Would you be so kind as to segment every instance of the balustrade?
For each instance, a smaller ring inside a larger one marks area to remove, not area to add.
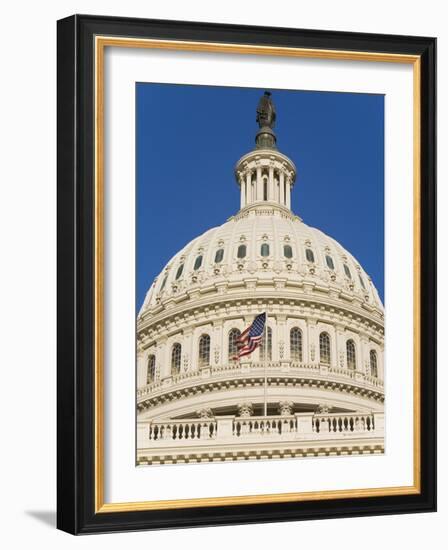
[[[359,432],[373,432],[375,429],[374,414],[355,414],[351,413],[346,415],[340,414],[316,415],[313,419],[312,424],[314,433],[332,433],[336,434],[343,433],[343,434]]]
[[[233,435],[237,437],[254,436],[268,437],[272,435],[280,435],[293,432],[297,430],[297,422],[295,416],[288,417],[282,416],[280,417],[259,417],[237,418],[233,421]]]
[[[184,384],[201,380],[208,378],[214,379],[243,376],[248,372],[264,372],[265,367],[268,373],[285,375],[303,374],[307,373],[314,378],[341,380],[350,380],[355,384],[382,390],[383,386],[382,380],[363,373],[359,371],[355,371],[344,368],[323,366],[315,363],[298,363],[287,361],[269,361],[265,366],[265,362],[256,362],[230,363],[220,366],[215,366],[200,370],[194,370],[177,374],[177,375],[160,380],[154,382],[137,390],[137,398],[142,399],[164,388]]]
[[[332,413],[328,414],[316,413],[298,413],[294,415],[282,416],[261,416],[241,417],[227,416],[208,419],[192,419],[165,421],[148,421],[146,428],[140,422],[140,429],[144,428],[145,438],[150,446],[160,447],[187,444],[206,445],[211,439],[216,442],[235,443],[242,442],[247,439],[270,440],[314,440],[347,437],[360,438],[376,436],[380,437],[384,435],[384,415],[380,413]]]
[[[149,440],[154,441],[160,441],[175,440],[179,442],[183,441],[200,440],[207,440],[216,438],[217,433],[216,422],[212,420],[204,420],[199,420],[176,421],[160,422],[154,422],[149,425]]]

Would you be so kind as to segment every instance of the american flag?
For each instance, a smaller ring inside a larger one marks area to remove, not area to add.
[[[238,351],[237,357],[234,359],[238,359],[251,353],[260,345],[263,335],[266,319],[266,313],[262,313],[255,318],[253,322],[240,336],[237,341]]]

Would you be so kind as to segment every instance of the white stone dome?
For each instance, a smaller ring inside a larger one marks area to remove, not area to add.
[[[331,292],[332,296],[345,301],[360,300],[369,309],[377,310],[378,315],[383,315],[383,307],[377,291],[370,278],[355,258],[336,241],[318,229],[309,226],[288,210],[267,202],[260,206],[246,207],[222,225],[209,230],[189,243],[171,258],[149,289],[140,313],[162,308],[167,303],[201,295],[203,291],[210,292],[210,286],[217,287],[223,284],[228,288],[246,286],[249,293],[253,293],[253,286],[244,282],[256,281],[257,287],[262,288],[275,280],[281,282],[280,288],[291,287],[297,292]]]
[[[275,121],[275,110],[266,93],[256,118],[261,126],[256,138],[256,147],[237,162],[234,173],[240,189],[240,210],[225,223],[207,231],[190,242],[171,258],[151,285],[137,319],[137,462],[141,464],[232,460],[266,457],[377,453],[384,451],[384,309],[375,286],[357,260],[336,241],[319,230],[307,225],[291,211],[291,194],[297,171],[292,161],[278,150],[272,126],[262,126],[268,120]],[[260,344],[248,355],[238,354],[238,339],[262,312],[266,320]]]

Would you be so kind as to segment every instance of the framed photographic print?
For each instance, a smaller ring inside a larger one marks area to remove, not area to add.
[[[435,38],[426,38],[86,16],[75,16],[58,21],[58,528],[75,534],[114,531],[434,511],[436,498],[435,429]]]

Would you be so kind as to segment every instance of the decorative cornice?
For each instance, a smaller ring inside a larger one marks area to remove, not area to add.
[[[245,448],[235,451],[228,451],[222,449],[199,452],[196,448],[194,451],[180,450],[159,456],[150,454],[144,449],[137,453],[137,465],[193,463],[210,462],[218,462],[244,460],[251,458],[257,459],[321,457],[363,455],[376,455],[384,453],[384,440],[372,439],[373,440],[355,444],[335,442],[331,444],[328,442],[316,444],[308,444],[296,447],[287,444],[282,446],[277,444],[268,449],[249,449]]]
[[[140,412],[146,409],[184,398],[211,392],[227,391],[231,389],[260,387],[264,387],[264,376],[263,369],[259,369],[257,373],[252,369],[238,371],[236,367],[232,369],[211,369],[211,378],[202,379],[201,372],[193,373],[176,383],[166,386],[162,381],[158,387],[147,393],[142,390],[138,390],[137,407]],[[288,372],[282,372],[281,368],[268,369],[267,374],[268,387],[291,387],[310,388],[328,390],[356,395],[382,403],[384,402],[384,390],[380,381],[375,385],[369,382],[370,378],[360,374],[363,379],[349,378],[336,373],[342,369],[328,369],[328,374],[324,376],[317,370],[307,373],[303,371],[295,372],[293,368]]]
[[[282,288],[282,296],[278,295],[275,290],[265,290],[264,295],[258,298],[255,294],[248,296],[246,292],[240,294],[236,293],[231,295],[216,295],[211,304],[209,293],[201,299],[197,299],[194,303],[182,303],[168,311],[164,310],[154,315],[144,315],[139,318],[137,324],[137,333],[139,338],[149,338],[144,347],[150,345],[149,333],[153,334],[152,338],[156,339],[177,332],[184,327],[192,325],[199,325],[211,320],[215,322],[256,314],[257,308],[269,305],[269,311],[271,315],[292,316],[298,316],[315,323],[320,320],[346,327],[359,332],[374,332],[368,336],[381,343],[384,335],[384,328],[383,321],[365,310],[346,304],[340,300],[332,300],[312,294],[302,294],[298,297],[296,292],[289,294]],[[332,319],[326,318],[325,315],[332,315]],[[213,311],[213,318],[209,313]]]

